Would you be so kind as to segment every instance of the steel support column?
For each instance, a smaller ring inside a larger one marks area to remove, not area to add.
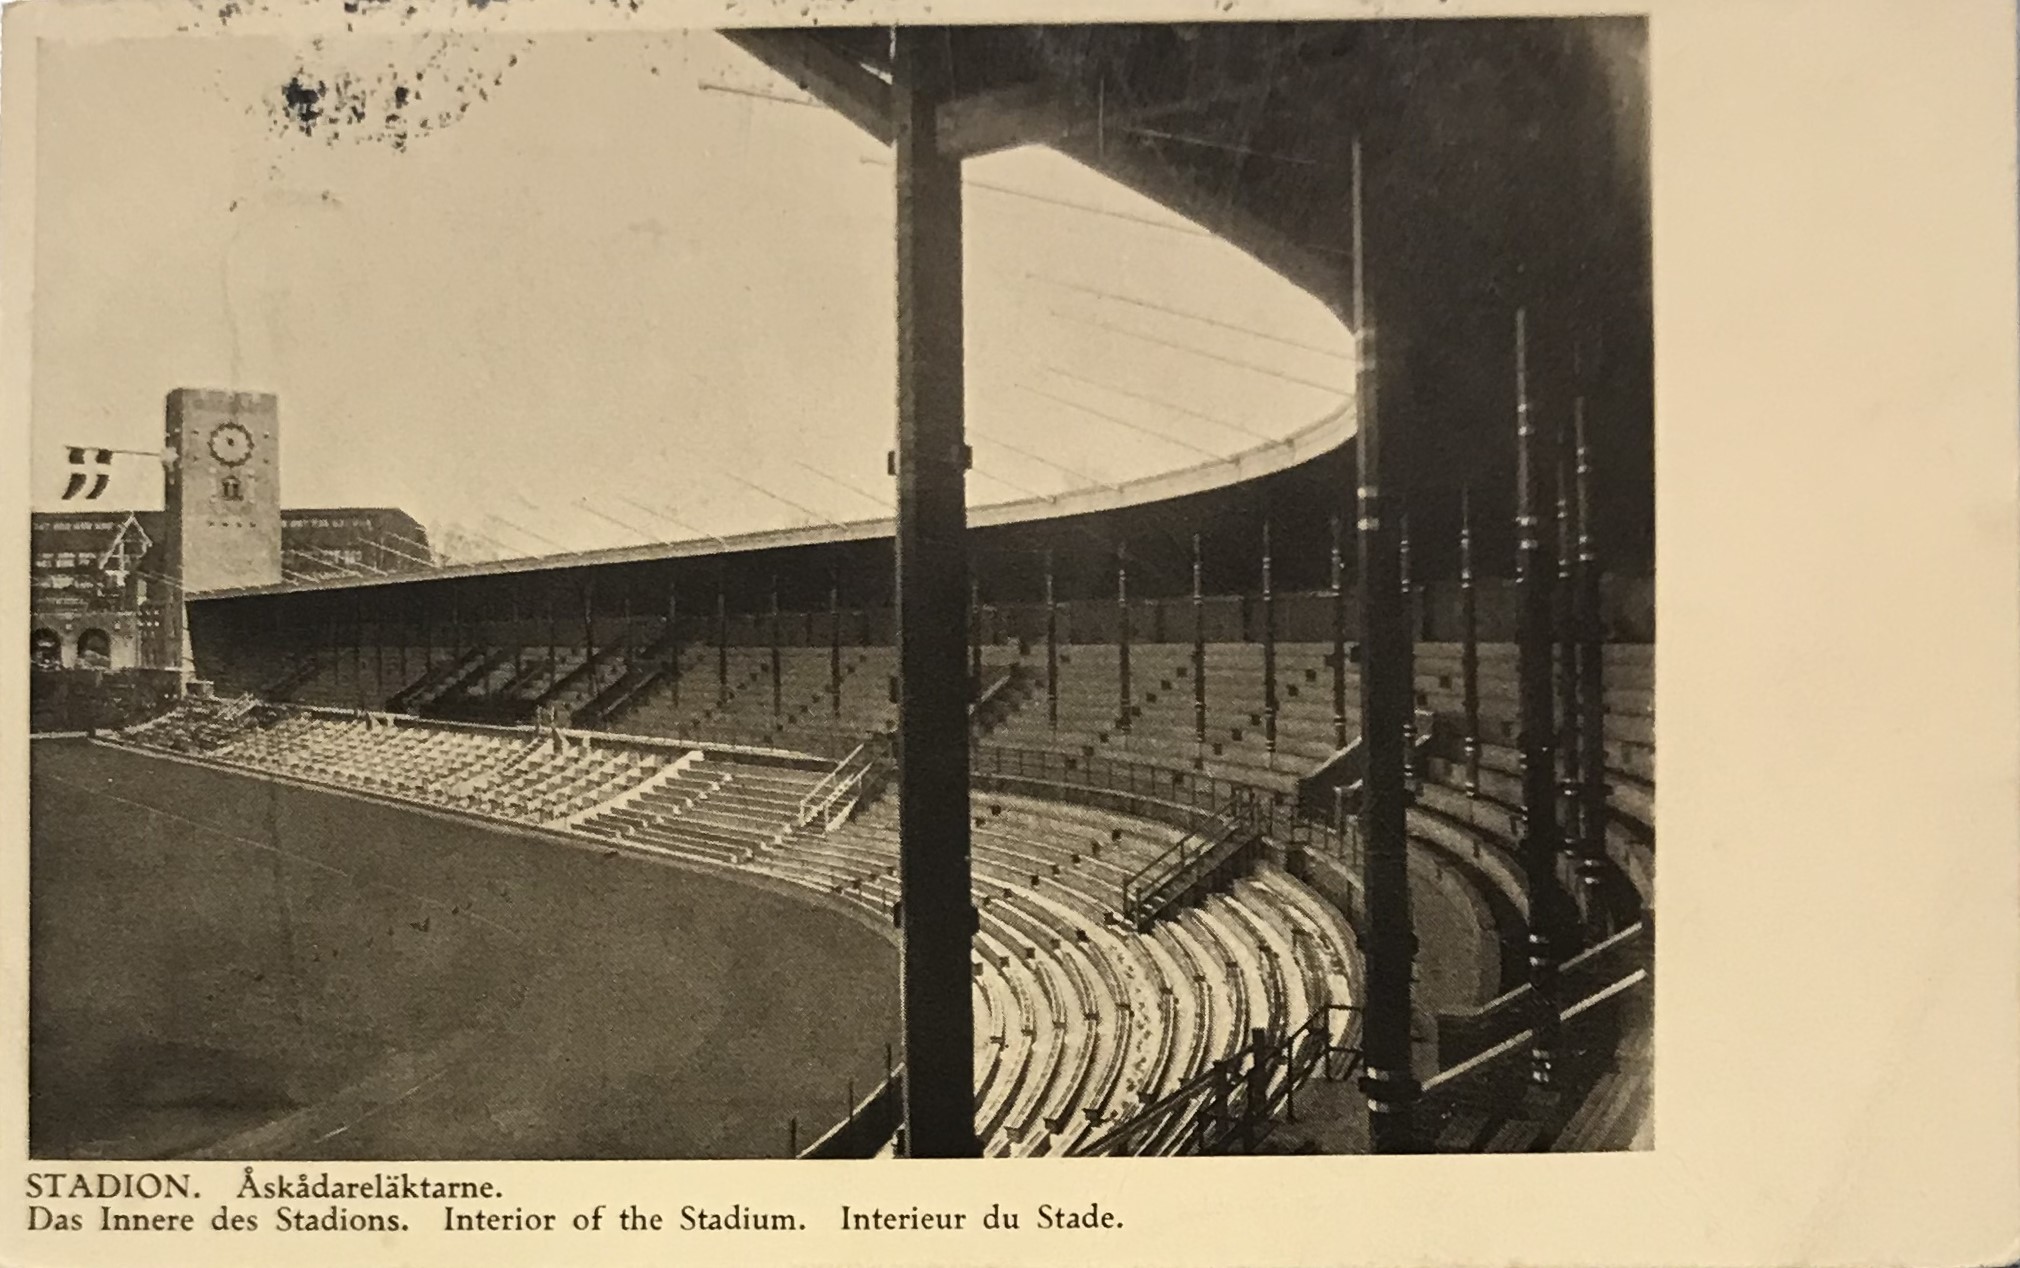
[[[1277,721],[1279,705],[1276,654],[1276,628],[1272,568],[1271,523],[1266,514],[1262,527],[1261,582],[1263,672],[1263,719],[1266,760],[1273,769],[1277,745]]]
[[[1415,675],[1414,671],[1416,642],[1421,629],[1418,607],[1418,592],[1413,580],[1407,511],[1398,511],[1398,566],[1404,623],[1408,632],[1403,644],[1405,680],[1409,685],[1409,704],[1404,721],[1404,777],[1407,794],[1413,802],[1419,786],[1420,773],[1417,768],[1419,735],[1417,721]]]
[[[1333,724],[1336,749],[1344,749],[1349,742],[1346,708],[1347,604],[1344,569],[1342,517],[1336,513],[1331,517],[1330,570],[1330,587],[1332,603],[1331,655]]]
[[[1118,698],[1117,729],[1126,736],[1131,730],[1132,685],[1131,678],[1130,613],[1128,603],[1126,545],[1118,543],[1116,549],[1116,583],[1118,626]]]
[[[1579,846],[1582,841],[1579,762],[1580,699],[1579,646],[1576,612],[1576,510],[1574,499],[1572,427],[1561,417],[1554,436],[1557,574],[1553,597],[1555,625],[1558,739],[1556,757],[1557,792],[1561,826],[1559,845],[1561,854],[1575,865]],[[1574,414],[1583,404],[1574,402]]]
[[[677,712],[679,706],[682,647],[678,632],[678,618],[677,587],[670,581],[667,597],[666,638],[668,661],[669,689],[671,704]]]
[[[967,709],[964,694],[953,689],[963,676],[961,627],[968,572],[965,496],[962,197],[959,162],[940,155],[933,120],[948,91],[946,31],[912,26],[895,32],[894,77],[898,419],[895,551],[900,734],[898,762],[902,1008],[905,1046],[905,1152],[912,1157],[976,1157],[971,947],[978,920],[971,894]]]
[[[1605,770],[1603,633],[1600,606],[1601,574],[1592,493],[1593,471],[1587,437],[1584,403],[1580,398],[1574,408],[1574,433],[1577,521],[1577,567],[1574,624],[1579,645],[1580,706],[1581,715],[1578,733],[1581,748],[1579,766],[1581,808],[1579,878],[1588,913],[1600,909],[1597,892],[1606,868],[1607,783]]]
[[[1536,431],[1528,389],[1525,312],[1517,310],[1515,326],[1518,503],[1517,507],[1518,667],[1519,723],[1523,794],[1520,852],[1530,890],[1528,964],[1533,1009],[1530,1082],[1543,1088],[1553,1084],[1559,1029],[1555,895],[1560,891],[1555,870],[1558,843],[1552,678],[1553,616],[1551,585],[1554,570],[1543,541],[1542,514],[1546,499],[1545,460]]]
[[[971,575],[969,587],[968,609],[969,697],[971,701],[978,699],[982,689],[982,614],[979,584],[979,578]]]
[[[1203,765],[1207,730],[1207,698],[1206,693],[1203,570],[1201,535],[1195,532],[1192,537],[1192,597],[1193,633],[1191,663],[1193,687],[1196,753],[1195,762]]]
[[[771,720],[770,733],[775,737],[783,720],[782,697],[782,672],[779,625],[780,609],[777,577],[775,573],[771,579],[768,607],[769,666],[771,690]]]
[[[1419,1089],[1412,1067],[1412,969],[1416,947],[1408,883],[1403,731],[1411,700],[1406,658],[1407,631],[1401,603],[1397,532],[1383,485],[1388,459],[1377,400],[1376,339],[1364,303],[1360,146],[1353,149],[1353,321],[1357,342],[1358,473],[1357,508],[1358,572],[1362,621],[1361,718],[1364,772],[1360,825],[1363,848],[1363,890],[1366,909],[1364,1038],[1365,1068],[1359,1085],[1368,1099],[1371,1149],[1377,1153],[1407,1153],[1416,1150],[1413,1116]]]
[[[831,574],[829,602],[830,624],[830,678],[829,691],[832,717],[838,720],[841,714],[842,652],[838,572]]]
[[[1466,791],[1468,796],[1477,798],[1480,790],[1481,750],[1479,680],[1479,649],[1470,493],[1470,488],[1462,491],[1460,547],[1461,665],[1464,730],[1463,747]]]
[[[719,579],[716,594],[716,628],[718,692],[716,709],[720,710],[727,707],[729,690],[728,684],[727,623],[726,594],[722,583]]]
[[[1046,617],[1046,681],[1048,726],[1056,731],[1058,723],[1059,651],[1058,624],[1053,553],[1049,550],[1045,554],[1044,601]]]

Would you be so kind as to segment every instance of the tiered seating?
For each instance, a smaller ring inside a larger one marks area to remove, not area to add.
[[[616,799],[660,776],[679,756],[669,751],[627,747],[598,747],[520,732],[465,730],[267,707],[251,712],[269,725],[242,728],[186,750],[243,767],[381,793],[527,823],[557,825]],[[130,731],[128,739],[161,747],[156,729]]]
[[[801,801],[819,781],[821,773],[697,759],[689,761],[671,778],[664,779],[619,805],[605,807],[581,819],[576,826],[582,831],[660,852],[720,864],[748,863],[760,850],[778,843],[794,827]]]
[[[1653,906],[1654,844],[1653,650],[1645,646],[1608,646],[1605,650],[1605,757],[1610,812],[1605,832],[1607,852],[1646,909]],[[1480,706],[1483,739],[1478,790],[1467,796],[1465,771],[1459,762],[1434,759],[1418,801],[1422,822],[1456,825],[1504,854],[1517,838],[1522,797],[1520,752],[1515,746],[1517,719],[1514,649],[1504,644],[1481,647]],[[1457,647],[1429,645],[1420,651],[1419,699],[1458,734],[1464,729]]]
[[[1171,847],[1180,833],[1152,822],[1072,805],[988,793],[977,796],[971,835],[975,898],[982,918],[976,945],[978,1119],[992,1157],[1064,1153],[1243,1047],[1253,1027],[1278,1036],[1320,1008],[1348,1000],[1356,952],[1342,917],[1324,918],[1325,902],[1283,873],[1266,871],[1139,936],[1113,919],[1124,878]],[[888,911],[897,897],[896,809],[885,801],[830,832],[799,831],[755,853],[749,867]],[[1183,1134],[1175,1129],[1159,1144],[1179,1148]]]
[[[1081,755],[1126,758],[1157,765],[1202,770],[1217,777],[1286,791],[1336,752],[1328,644],[1278,644],[1275,744],[1271,746],[1265,708],[1263,649],[1256,643],[1214,643],[1206,646],[1207,734],[1204,746],[1198,741],[1191,646],[1159,642],[1131,648],[1131,698],[1126,729],[1119,694],[1120,654],[1114,644],[1061,649],[1058,726],[1051,725],[1043,683],[1045,668],[1042,648],[1024,658],[1037,686],[991,735],[991,742],[1027,747],[1061,748]],[[1347,716],[1351,730],[1359,714],[1351,696]]]
[[[718,651],[711,647],[690,648],[678,681],[664,674],[622,702],[595,725],[614,732],[668,737],[700,743],[753,745],[835,758],[845,755],[871,735],[895,729],[898,708],[891,696],[896,654],[891,647],[841,648],[839,692],[835,691],[835,660],[828,647],[788,647],[779,649],[779,679],[774,696],[770,648],[730,648],[726,688]],[[984,678],[990,682],[1008,671],[1007,665],[991,665]]]
[[[172,751],[188,753],[206,752],[227,743],[259,724],[254,712],[256,701],[249,695],[230,700],[188,697],[166,712],[127,728],[123,733],[125,738]]]

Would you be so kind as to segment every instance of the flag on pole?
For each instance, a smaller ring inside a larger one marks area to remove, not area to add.
[[[73,500],[82,495],[83,500],[95,500],[103,494],[109,482],[111,471],[112,449],[69,446],[68,452],[71,469],[68,482],[62,496],[63,500]]]

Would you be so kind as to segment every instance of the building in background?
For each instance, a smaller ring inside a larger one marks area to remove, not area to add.
[[[177,669],[183,662],[181,596],[240,586],[415,572],[436,566],[425,527],[400,509],[361,507],[285,509],[280,508],[277,407],[272,395],[177,389],[166,400],[166,441],[174,460],[164,463],[164,509],[35,513],[31,525],[31,661],[36,668]]]

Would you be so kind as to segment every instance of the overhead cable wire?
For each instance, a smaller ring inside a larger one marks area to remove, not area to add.
[[[1240,368],[1297,385],[1328,393],[1344,400],[1350,393],[1348,388],[1339,385],[1323,383],[1269,368],[1241,359],[1213,352],[1112,324],[1083,317],[1050,308],[1051,316],[1097,328]]]
[[[1126,134],[1213,149],[1290,164],[1314,167],[1332,167],[1311,156],[1292,155],[1151,128],[1131,125],[1126,125],[1118,129]]]
[[[663,510],[652,507],[620,494],[616,497],[628,505],[673,526],[690,535],[690,539],[697,540],[706,539],[726,548],[730,545],[725,539],[709,531],[695,527],[667,513]]]
[[[564,546],[536,532],[492,512],[485,512],[484,517],[487,522],[494,523],[547,546],[560,553],[568,553],[572,548]],[[503,545],[495,539],[474,530],[465,530],[477,537],[489,541],[494,545]]]
[[[879,497],[853,483],[794,458],[793,464],[818,477],[828,481],[869,501],[886,511],[890,511],[894,504],[892,500]]]
[[[1224,455],[1154,429],[1118,417],[1042,389],[1018,382],[1018,388],[1029,393],[1133,431],[1143,434],[1216,460],[1223,459]]]
[[[1278,442],[1280,438],[1197,410],[1103,381],[1097,380],[1048,364],[1045,369],[1050,373],[1069,380],[1181,414],[1267,442]]]
[[[976,433],[974,437],[978,443],[999,448],[1058,471],[1097,488],[1112,489],[1117,488],[1114,484],[1099,480],[1073,467],[1063,464],[1011,443],[985,434]]]
[[[784,104],[821,109],[825,109],[825,104],[816,100],[797,98],[756,89],[708,81],[697,81],[697,86],[700,90],[720,93]]]
[[[977,190],[1026,200],[1089,214],[1098,215],[1194,237],[1212,239],[1218,236],[1206,228],[1180,218],[1166,220],[1131,212],[1108,208],[985,181],[964,177],[962,182],[963,190]],[[864,164],[876,166],[890,166],[891,159],[863,155],[860,160]]]
[[[1047,495],[1025,487],[978,467],[971,470],[976,477],[995,483],[1030,498],[1050,503],[1058,501],[1056,495]]]
[[[655,545],[664,544],[664,539],[608,514],[594,506],[585,496],[576,500],[575,505],[581,509],[640,538],[644,544]]]
[[[1021,276],[1041,283],[1178,317],[1280,344],[1306,352],[1350,363],[1355,360],[1351,354],[1326,349],[1319,346],[1164,304],[1026,270]]]

